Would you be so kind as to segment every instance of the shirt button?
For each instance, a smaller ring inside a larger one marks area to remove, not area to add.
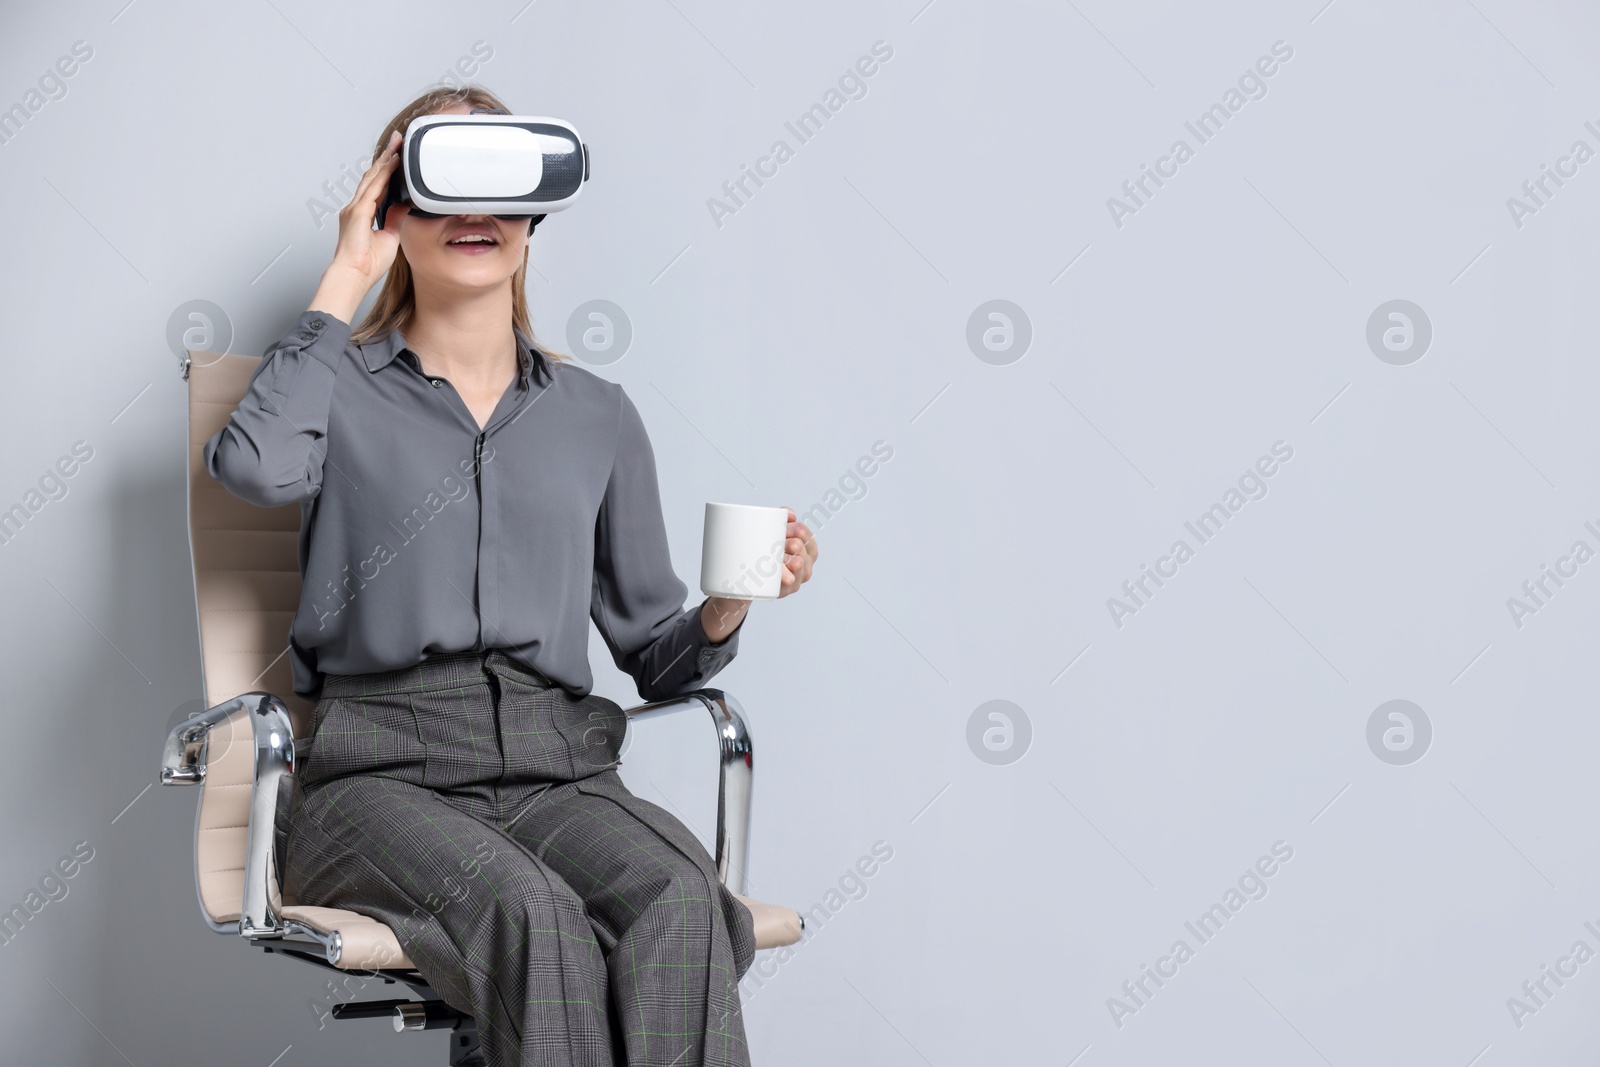
[[[318,330],[322,329],[325,325],[325,322],[321,317],[310,319],[308,325],[311,329]]]
[[[431,383],[434,388],[438,388],[442,387],[443,383],[443,379],[431,379]]]

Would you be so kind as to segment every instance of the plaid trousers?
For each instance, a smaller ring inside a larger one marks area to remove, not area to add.
[[[751,914],[720,882],[706,849],[675,816],[627,791],[615,770],[626,724],[622,706],[592,693],[581,700],[499,651],[432,656],[416,667],[368,675],[327,676],[309,742],[281,804],[283,893],[290,902],[355,910],[389,924],[416,967],[446,1003],[475,1017],[488,1067],[567,1065],[571,1067],[748,1065],[738,986],[755,952]]]

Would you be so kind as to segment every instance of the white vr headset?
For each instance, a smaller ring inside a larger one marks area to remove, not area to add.
[[[511,115],[501,110],[477,109],[468,114],[430,114],[411,120],[402,139],[400,158],[373,222],[382,229],[389,207],[405,202],[413,215],[427,219],[464,214],[489,214],[505,220],[531,219],[529,233],[548,213],[565,209],[575,201],[589,175],[589,151],[570,122],[552,117]]]

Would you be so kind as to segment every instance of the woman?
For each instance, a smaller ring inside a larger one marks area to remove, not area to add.
[[[296,330],[268,350],[244,399],[204,451],[209,472],[238,496],[264,507],[301,502],[300,562],[305,582],[289,638],[296,691],[316,701],[312,739],[300,758],[289,812],[283,892],[297,903],[351,909],[385,921],[443,1000],[476,1018],[487,1064],[748,1064],[737,986],[754,953],[751,913],[720,884],[707,851],[674,816],[628,792],[614,771],[626,723],[621,706],[593,693],[586,648],[589,619],[647,700],[699,689],[734,657],[748,602],[711,597],[691,611],[669,558],[652,449],[637,410],[621,387],[533,344],[524,289],[531,221],[474,214],[420,219],[396,204],[376,231],[371,220],[397,161],[401,133],[416,116],[505,107],[490,92],[472,87],[426,92],[390,122],[351,202],[341,212],[337,250]],[[791,509],[781,596],[809,580],[818,549]],[[387,272],[384,288],[358,331],[348,325],[368,291]]]

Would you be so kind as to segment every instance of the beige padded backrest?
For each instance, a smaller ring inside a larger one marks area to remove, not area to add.
[[[189,520],[206,701],[212,707],[244,692],[269,691],[288,704],[297,740],[309,735],[313,705],[292,693],[287,637],[302,587],[296,558],[300,507],[259,508],[235,497],[206,473],[203,446],[226,422],[246,392],[259,358],[192,351],[189,378]],[[239,919],[249,803],[254,774],[254,742],[245,711],[212,729],[197,825],[196,855],[202,904],[215,923]]]
[[[248,711],[243,709],[212,728],[208,741],[206,777],[203,782],[196,831],[197,880],[202,905],[214,923],[235,922],[241,917],[244,861],[246,853],[249,804],[254,783],[254,753],[253,734]]]
[[[260,690],[275,694],[289,705],[297,738],[304,738],[310,731],[312,705],[292,693],[287,637],[302,589],[296,554],[301,511],[298,505],[262,509],[235,497],[206,473],[203,460],[203,446],[225,423],[244,395],[259,360],[255,357],[192,352],[189,382],[189,519],[207,704],[214,705],[245,692]]]

